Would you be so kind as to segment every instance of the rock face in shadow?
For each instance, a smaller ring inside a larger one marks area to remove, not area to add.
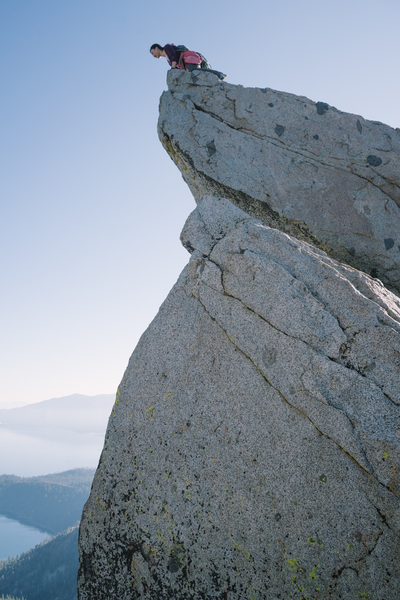
[[[340,264],[315,247],[261,223],[225,199],[205,197],[188,219],[182,233],[182,242],[191,253],[190,261],[136,348],[123,377],[109,422],[104,449],[80,526],[79,600],[145,600],[342,599],[397,600],[400,596],[399,544],[400,508],[399,495],[400,419],[400,301],[379,282],[347,265]]]
[[[160,106],[159,136],[165,148],[178,167],[197,201],[207,194],[228,198],[242,209],[272,227],[283,231],[327,251],[330,256],[380,279],[390,289],[398,294],[400,289],[400,130],[350,114],[341,112],[325,103],[269,89],[248,88],[221,82],[209,73],[192,74],[171,69],[168,74],[169,91],[162,94]]]

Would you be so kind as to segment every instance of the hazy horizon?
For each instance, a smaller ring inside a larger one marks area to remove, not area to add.
[[[168,5],[140,5],[129,0],[68,2],[18,0],[0,3],[0,46],[2,111],[0,115],[2,134],[0,139],[1,255],[2,266],[0,408],[22,406],[78,392],[87,395],[116,391],[134,348],[190,257],[178,240],[183,224],[195,205],[192,195],[157,138],[158,101],[166,85],[166,59],[155,60],[148,51],[151,43],[182,43],[205,54],[214,67],[228,74],[227,82],[255,87],[270,87],[325,102],[339,109],[399,127],[398,99],[400,82],[394,75],[398,71],[400,3],[384,0],[378,6],[371,0],[329,3],[316,0],[277,2],[273,0],[250,0],[245,6],[223,0],[217,3],[204,0],[194,20],[183,11],[172,11]]]
[[[83,396],[89,398],[95,398],[101,396],[111,396],[115,397],[115,392],[102,393],[98,394],[91,395],[87,394],[81,394],[78,392],[74,392],[65,396],[58,396],[50,398],[47,398],[33,402],[29,402],[23,403],[22,399],[20,404],[16,404],[15,402],[5,403],[0,403],[0,410],[11,410],[17,408],[22,408],[36,404],[41,404],[55,400],[62,400],[78,396]],[[9,406],[5,405],[9,403]]]
[[[115,399],[115,394],[88,396],[77,394],[9,409],[0,409],[0,475],[37,476],[78,468],[96,468],[102,451],[107,424]]]

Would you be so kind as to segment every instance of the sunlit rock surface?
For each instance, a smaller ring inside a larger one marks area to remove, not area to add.
[[[79,600],[187,600],[345,599],[396,600],[400,597],[399,545],[400,347],[400,302],[378,280],[329,258],[324,252],[254,219],[225,199],[205,197],[187,220],[181,237],[192,258],[134,351],[119,389],[107,430],[105,446],[81,522]]]
[[[228,198],[245,211],[270,225],[327,251],[329,255],[378,278],[390,289],[400,293],[400,131],[380,123],[368,121],[359,116],[342,112],[325,103],[270,89],[247,88],[219,81],[214,75],[206,73],[194,74],[172,70],[168,74],[169,90],[162,95],[160,104],[159,135],[164,146],[179,169],[197,201],[207,194]]]

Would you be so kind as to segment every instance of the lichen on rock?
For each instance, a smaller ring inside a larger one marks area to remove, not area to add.
[[[399,529],[400,388],[398,384],[400,339],[400,300],[373,277],[332,259],[320,249],[257,220],[225,198],[206,196],[200,201],[183,228],[181,241],[191,254],[190,261],[134,351],[118,391],[118,400],[110,418],[103,452],[80,526],[79,600],[185,599],[258,600],[281,598],[397,600],[400,594]]]

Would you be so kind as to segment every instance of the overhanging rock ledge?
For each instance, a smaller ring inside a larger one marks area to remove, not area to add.
[[[165,148],[178,167],[197,201],[207,194],[228,198],[241,209],[272,227],[290,234],[328,252],[330,256],[380,279],[390,289],[398,294],[400,289],[400,131],[378,122],[368,121],[359,116],[342,112],[323,102],[314,102],[306,98],[270,89],[247,88],[219,81],[214,75],[207,73],[190,73],[171,69],[168,73],[168,91],[163,93],[160,103],[159,136]]]

